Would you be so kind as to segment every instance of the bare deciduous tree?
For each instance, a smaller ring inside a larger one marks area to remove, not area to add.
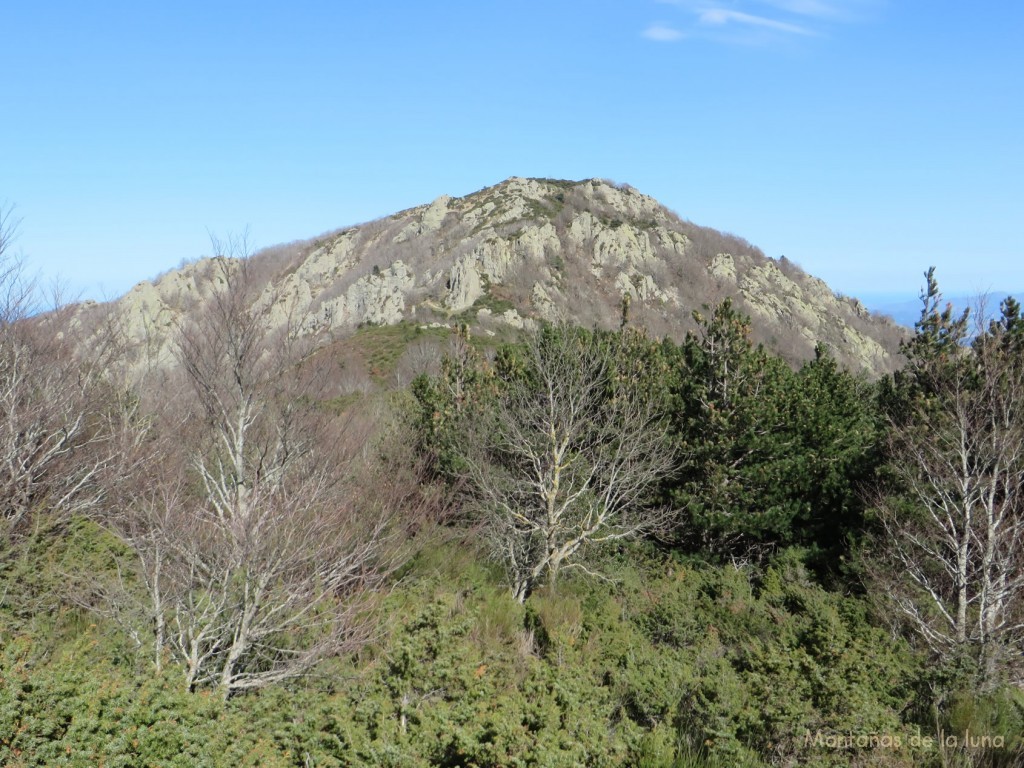
[[[409,345],[403,352],[396,363],[393,378],[394,384],[400,388],[407,386],[413,379],[422,374],[435,377],[439,372],[442,355],[441,346],[437,341],[422,339]]]
[[[137,553],[148,599],[157,659],[169,654],[184,665],[189,688],[216,687],[226,696],[301,675],[325,656],[358,647],[373,629],[366,612],[369,599],[390,568],[390,507],[365,503],[352,490],[350,469],[367,436],[355,434],[316,408],[318,376],[297,333],[267,331],[271,302],[259,301],[248,278],[246,260],[222,258],[215,263],[216,289],[200,315],[182,325],[177,353],[191,397],[180,415],[169,409],[155,425],[140,420],[128,429],[154,433],[167,429],[173,440],[142,461],[155,469],[146,482],[132,490],[122,513],[112,517],[113,526]],[[139,443],[150,451],[160,443],[144,439]]]
[[[989,685],[1008,675],[1014,683],[1024,680],[1021,651],[1024,646],[1024,358],[1024,335],[1018,305],[1010,299],[1003,303],[1003,318],[980,330],[971,347],[964,346],[966,322],[938,309],[939,294],[929,273],[929,292],[915,347],[910,345],[910,369],[914,391],[909,411],[893,415],[890,432],[891,464],[902,491],[881,501],[877,509],[886,535],[882,546],[891,572],[885,583],[894,603],[916,632],[939,657],[948,659],[965,656],[975,662],[982,684]]]
[[[506,568],[514,597],[521,602],[543,581],[555,582],[561,572],[572,569],[589,572],[587,554],[595,546],[632,537],[660,521],[647,505],[650,493],[672,465],[672,454],[664,439],[665,431],[653,404],[617,369],[612,352],[591,336],[563,328],[551,328],[529,341],[525,357],[507,365],[494,417],[484,423],[467,458],[470,478],[485,514],[485,527],[494,551]]]
[[[59,306],[46,315],[36,316],[38,294],[32,281],[26,278],[21,261],[9,255],[17,224],[10,208],[0,208],[0,519],[6,540],[23,532],[41,511],[58,518],[91,508],[98,500],[91,483],[106,460],[94,450],[103,437],[90,421],[103,375],[105,356],[102,350],[84,360],[78,358],[68,336],[71,328]]]

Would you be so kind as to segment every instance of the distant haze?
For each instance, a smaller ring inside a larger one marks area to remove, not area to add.
[[[912,328],[920,316],[923,301],[918,297],[911,298],[892,294],[868,294],[858,297],[871,310],[891,317],[899,324]],[[989,316],[998,313],[1000,302],[1008,296],[1024,300],[1024,290],[998,291],[994,290],[987,293],[986,311]],[[945,302],[952,303],[956,312],[961,312],[966,308],[970,308],[973,315],[977,308],[978,295],[967,295],[943,296]]]

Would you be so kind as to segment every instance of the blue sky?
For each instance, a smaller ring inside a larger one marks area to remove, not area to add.
[[[35,270],[88,298],[114,297],[135,283],[209,251],[208,231],[224,236],[247,228],[255,246],[301,239],[429,201],[441,194],[465,195],[513,175],[615,179],[654,196],[685,218],[743,236],[774,257],[784,254],[843,293],[865,297],[917,294],[924,270],[933,263],[946,294],[1024,289],[1024,4],[870,0],[622,0],[416,3],[410,2],[49,2],[7,2],[0,18],[4,116],[0,123],[0,200],[14,205],[21,222],[16,248]]]

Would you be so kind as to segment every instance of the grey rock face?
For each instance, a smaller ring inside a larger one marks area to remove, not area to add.
[[[757,338],[793,361],[811,357],[816,343],[826,343],[845,365],[873,376],[895,368],[901,330],[891,322],[866,312],[859,302],[834,295],[827,285],[788,262],[771,260],[745,241],[688,223],[637,190],[599,180],[574,182],[515,178],[458,199],[443,196],[426,205],[308,242],[264,250],[251,257],[247,268],[263,282],[257,300],[266,311],[261,315],[270,329],[289,327],[303,334],[349,334],[362,324],[439,323],[479,319],[517,329],[534,327],[537,320],[568,320],[585,326],[618,327],[623,295],[629,295],[632,321],[653,333],[681,339],[692,326],[692,311],[729,297],[753,319]],[[159,350],[159,359],[169,361],[173,330],[184,317],[201,309],[217,287],[207,258],[136,286],[122,298],[107,305],[81,306],[80,314],[114,313],[131,339]]]

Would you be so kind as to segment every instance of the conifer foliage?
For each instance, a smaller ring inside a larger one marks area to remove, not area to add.
[[[1024,329],[1019,304],[1010,297],[1001,304],[1001,314],[969,340],[969,312],[955,315],[950,304],[944,307],[933,270],[929,272],[916,336],[905,347],[909,365],[897,378],[889,400],[887,451],[894,488],[878,502],[878,515],[886,534],[878,546],[885,560],[882,579],[896,606],[916,633],[938,658],[969,670],[985,688],[1006,680],[1018,683],[1024,679],[1021,657],[1024,640]]]
[[[698,331],[689,335],[680,349],[674,394],[672,432],[682,458],[678,480],[669,489],[681,517],[679,535],[710,551],[734,557],[757,559],[782,546],[797,544],[824,554],[837,555],[847,544],[847,536],[861,524],[862,510],[856,487],[873,472],[875,433],[869,387],[838,367],[826,349],[819,346],[814,359],[795,372],[780,359],[750,341],[751,322],[726,300],[707,315],[695,313]]]

